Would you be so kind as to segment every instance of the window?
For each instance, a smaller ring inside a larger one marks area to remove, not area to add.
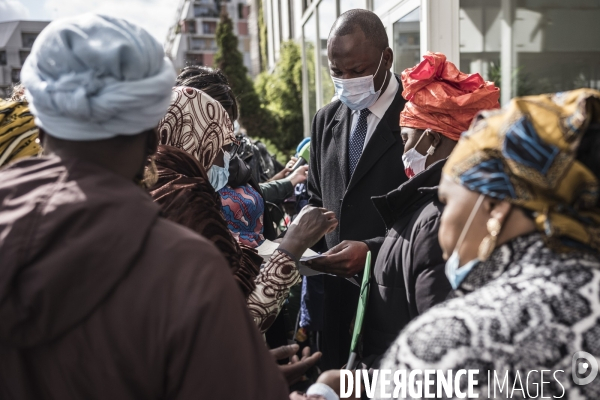
[[[417,65],[420,61],[420,6],[393,24],[393,39],[394,61],[394,72],[399,75],[407,68]]]
[[[305,61],[304,65],[306,77],[308,93],[308,115],[309,121],[311,121],[316,112],[316,79],[315,75],[316,67],[315,51],[316,47],[316,22],[315,15],[312,14],[303,27],[303,43],[305,55]]]
[[[237,23],[238,31],[238,35],[244,36],[248,35],[249,31],[248,30],[248,22],[244,21],[240,21]]]
[[[198,18],[204,17],[217,18],[219,17],[219,14],[214,4],[194,4],[194,16]]]
[[[216,41],[215,39],[207,38],[191,38],[190,41],[190,50],[204,50],[211,51],[216,50],[217,46],[216,45]]]
[[[12,83],[19,83],[20,81],[20,75],[21,69],[19,69],[13,68],[11,72],[11,79]]]
[[[196,54],[186,53],[185,62],[186,60],[186,65],[204,65],[204,59],[203,54]]]
[[[206,22],[206,21],[202,23],[203,29],[203,33],[206,34],[215,34],[216,30],[216,27],[217,23],[215,22]]]
[[[196,21],[194,20],[187,20],[184,22],[185,30],[184,28],[184,33],[189,33],[194,34],[197,32],[196,25]]]
[[[0,51],[0,65],[6,65],[7,63],[6,51]]]
[[[340,0],[339,4],[340,8],[340,14],[345,12],[351,9],[365,9],[366,7],[366,0]]]
[[[238,5],[238,18],[241,19],[245,19],[246,17],[244,11],[244,4],[240,3]]]
[[[20,51],[19,53],[19,57],[21,65],[23,65],[25,61],[25,59],[29,56],[30,52],[31,51]]]
[[[327,41],[329,33],[336,19],[336,9],[335,0],[322,0],[318,7],[319,38],[320,50],[320,59],[321,99],[321,104],[325,105],[330,103],[334,95],[334,88],[330,73],[327,52]]]
[[[30,48],[32,47],[35,40],[39,34],[40,33],[22,33],[22,47],[26,48]]]
[[[571,0],[567,2],[558,0],[460,0],[460,64],[462,72],[471,73],[479,72],[485,79],[494,81],[501,89],[502,102],[506,103],[511,97],[569,90],[582,87],[600,88],[600,23],[600,3],[596,0]],[[505,22],[509,29],[500,29]],[[512,46],[501,46],[508,42]]]

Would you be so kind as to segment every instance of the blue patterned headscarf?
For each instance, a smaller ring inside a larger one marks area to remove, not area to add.
[[[592,89],[580,89],[574,91],[518,98],[513,99],[503,110],[482,112],[474,121],[469,130],[463,134],[444,167],[444,175],[471,190],[495,198],[508,201],[532,212],[538,229],[548,239],[548,243],[558,250],[567,250],[571,248],[590,248],[600,251],[600,211],[597,206],[600,193],[599,181],[591,171],[576,159],[578,147],[589,125],[600,122],[600,92]]]

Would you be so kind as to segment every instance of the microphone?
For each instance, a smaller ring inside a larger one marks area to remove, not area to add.
[[[297,154],[298,156],[298,160],[294,165],[291,170],[294,171],[300,167],[309,163],[310,155],[310,141],[308,141],[308,142],[304,144],[298,152]]]

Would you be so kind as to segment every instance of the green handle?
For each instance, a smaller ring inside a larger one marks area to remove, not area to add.
[[[370,250],[367,254],[363,276],[355,321],[350,350],[351,353],[355,352],[357,347],[361,332],[367,305],[369,293],[369,284],[371,272],[371,254]]]

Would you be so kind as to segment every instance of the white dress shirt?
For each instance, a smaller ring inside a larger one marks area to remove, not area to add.
[[[378,124],[393,101],[399,88],[399,84],[394,74],[392,74],[388,85],[386,89],[372,106],[368,107],[371,113],[367,118],[367,131],[363,148],[363,152]],[[360,114],[360,110],[353,110],[352,113],[351,128],[350,132],[352,132],[357,124]],[[398,116],[398,122],[400,117]]]

